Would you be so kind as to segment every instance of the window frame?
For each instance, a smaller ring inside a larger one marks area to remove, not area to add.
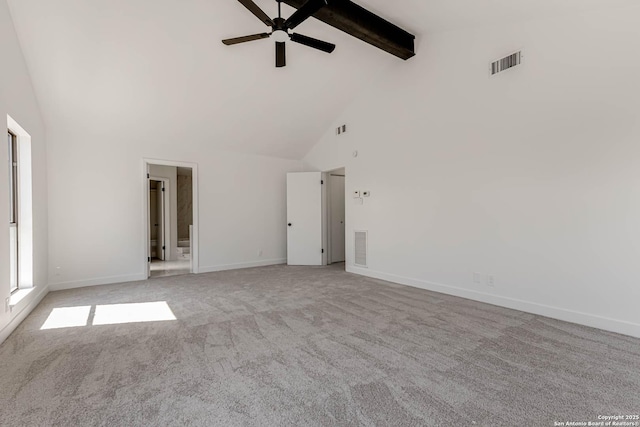
[[[14,293],[20,289],[20,259],[19,255],[20,251],[19,234],[20,234],[19,225],[19,156],[18,139],[17,135],[8,129],[8,141],[9,183],[9,221],[10,235],[14,235],[13,240],[10,236],[10,293]],[[15,229],[12,234],[11,229]]]

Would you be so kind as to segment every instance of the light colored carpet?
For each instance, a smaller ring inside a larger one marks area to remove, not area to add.
[[[233,426],[237,425],[274,426],[382,425],[397,426],[552,426],[554,421],[593,420],[599,415],[640,413],[640,340],[470,301],[347,274],[339,268],[273,267],[156,279],[148,281],[51,293],[0,348],[0,426]],[[104,304],[166,302],[178,320],[96,326]],[[85,326],[41,330],[56,309],[74,307],[89,316]]]

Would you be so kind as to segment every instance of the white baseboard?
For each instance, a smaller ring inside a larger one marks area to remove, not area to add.
[[[37,293],[32,297],[29,295],[32,299],[13,316],[9,323],[0,331],[0,343],[1,345],[20,324],[38,305],[49,292],[49,287],[45,286]],[[16,307],[22,306],[20,304]]]
[[[436,292],[455,296],[529,313],[596,328],[604,330],[640,338],[640,324],[614,319],[581,312],[505,297],[437,283],[380,272],[352,266],[347,266],[346,271],[351,273]]]
[[[146,274],[138,274],[134,275],[128,275],[105,277],[93,279],[68,282],[54,283],[50,284],[49,287],[50,291],[55,291],[73,289],[86,287],[122,283],[136,281],[147,280]]]
[[[136,275],[128,275],[105,277],[93,279],[68,282],[53,283],[49,285],[50,291],[56,291],[73,289],[85,287],[105,285],[139,281],[148,280],[146,274],[138,274]],[[239,269],[274,265],[285,264],[287,259],[273,259],[254,262],[223,265],[208,267],[200,267],[197,274],[212,272]]]
[[[286,264],[287,260],[285,259],[274,259],[270,260],[266,260],[254,262],[231,264],[223,265],[207,267],[200,267],[199,273],[205,273],[223,271],[241,269],[267,266],[276,265]]]

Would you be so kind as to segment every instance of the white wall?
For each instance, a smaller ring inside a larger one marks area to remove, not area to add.
[[[499,26],[440,34],[421,41],[418,56],[406,63],[398,63],[388,75],[366,91],[341,115],[305,159],[307,170],[328,170],[347,165],[347,190],[371,190],[372,196],[360,207],[347,200],[347,237],[351,242],[354,229],[369,229],[369,269],[353,268],[353,245],[349,245],[347,268],[351,271],[634,335],[640,337],[640,96],[640,25],[640,7],[528,22],[514,26]],[[489,79],[488,63],[522,48],[526,54],[524,66]],[[473,282],[474,272],[495,276],[495,287]],[[347,122],[349,132],[337,138],[333,127]]]
[[[49,247],[50,257],[50,287],[58,289],[142,279],[147,276],[143,268],[145,258],[143,208],[143,158],[197,163],[198,167],[200,241],[199,260],[200,272],[231,268],[284,262],[286,255],[285,172],[300,170],[301,162],[211,149],[206,141],[180,139],[179,135],[154,134],[151,126],[123,133],[110,129],[83,129],[81,123],[74,129],[53,128],[49,132],[49,182],[51,230]],[[257,255],[262,248],[263,256]]]
[[[161,178],[165,178],[169,180],[169,188],[165,188],[166,193],[168,193],[169,201],[168,200],[169,210],[165,209],[165,247],[169,250],[164,252],[167,260],[176,260],[178,256],[177,248],[178,244],[177,219],[177,195],[178,191],[177,176],[177,167],[173,166],[169,166],[149,164],[149,173],[151,177]]]
[[[33,218],[33,283],[36,287],[9,312],[5,312],[5,299],[10,296],[9,271],[9,198],[7,182],[8,170],[8,152],[4,130],[0,154],[0,174],[2,178],[0,188],[0,223],[5,227],[0,234],[0,340],[1,343],[35,305],[47,293],[47,205],[45,131],[39,109],[6,2],[0,0],[0,122],[6,125],[8,114],[31,136],[31,150],[33,178],[32,183]]]

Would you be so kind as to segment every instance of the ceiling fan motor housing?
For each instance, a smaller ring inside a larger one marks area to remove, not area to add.
[[[278,17],[273,19],[274,24],[272,27],[274,31],[279,30],[287,31],[287,28],[285,24],[286,20],[284,18]]]

